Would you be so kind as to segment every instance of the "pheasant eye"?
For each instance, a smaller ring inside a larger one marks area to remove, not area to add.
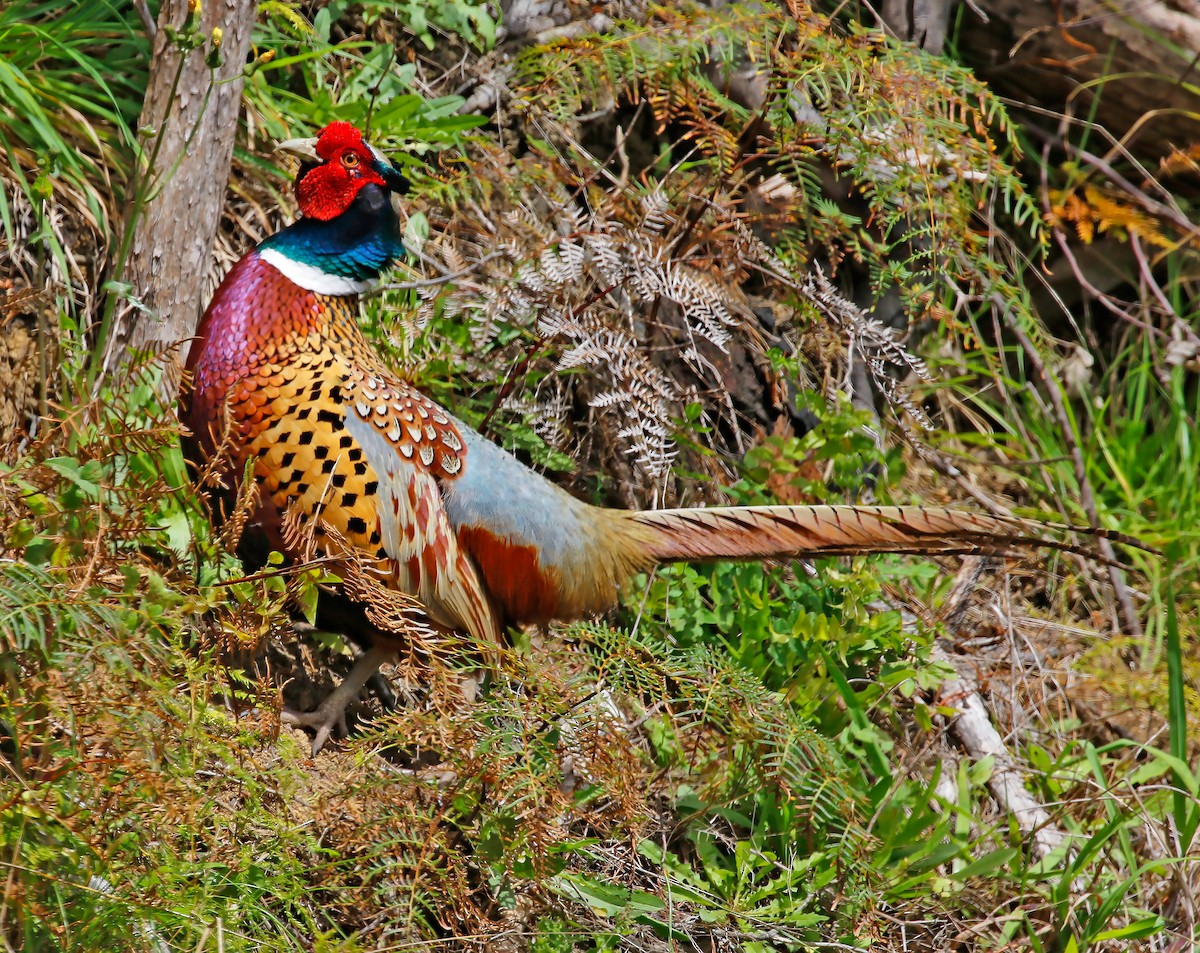
[[[348,168],[354,168],[359,164],[360,160],[359,156],[353,152],[349,152],[342,156],[342,164]]]

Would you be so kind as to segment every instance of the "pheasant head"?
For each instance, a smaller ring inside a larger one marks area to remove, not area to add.
[[[277,148],[300,155],[302,164],[294,187],[301,217],[295,224],[268,238],[258,249],[260,256],[303,289],[329,295],[359,294],[373,286],[381,274],[404,254],[399,225],[390,194],[407,192],[408,183],[398,170],[348,122],[335,122],[325,127],[315,138],[287,140]]]
[[[401,193],[407,192],[408,182],[377,149],[365,142],[360,132],[349,122],[335,122],[325,127],[315,138],[289,140],[279,144],[276,151],[291,151],[305,160],[294,184],[301,215],[326,222],[347,212],[362,189],[370,185]]]

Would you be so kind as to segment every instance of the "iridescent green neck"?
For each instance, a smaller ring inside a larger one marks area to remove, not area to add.
[[[383,272],[404,255],[397,215],[392,207],[389,192],[370,183],[362,188],[346,212],[328,221],[302,218],[261,243],[258,250],[261,257],[298,285],[322,294],[361,294],[375,285]]]

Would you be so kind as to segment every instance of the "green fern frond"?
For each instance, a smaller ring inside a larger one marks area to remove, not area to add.
[[[96,597],[96,593],[73,590],[60,575],[51,570],[23,562],[6,561],[0,564],[0,651],[15,654],[18,659],[37,658],[42,665],[54,663],[66,645],[84,646],[88,639],[114,630],[125,622],[118,609]]]

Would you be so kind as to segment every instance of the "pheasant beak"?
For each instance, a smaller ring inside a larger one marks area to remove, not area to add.
[[[322,161],[316,150],[317,137],[309,138],[296,138],[283,141],[277,144],[274,151],[288,153],[299,156],[303,159],[318,163]]]
[[[411,184],[384,155],[373,146],[367,145],[375,160],[375,169],[383,178],[388,188],[393,191],[400,194],[406,194]]]

